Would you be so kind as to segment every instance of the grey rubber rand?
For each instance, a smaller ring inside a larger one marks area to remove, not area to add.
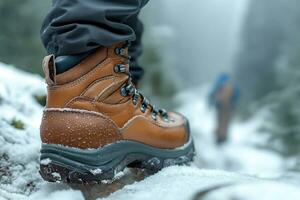
[[[96,149],[81,149],[52,144],[43,144],[41,151],[41,160],[45,159],[49,159],[53,162],[57,164],[71,168],[76,168],[77,170],[84,171],[99,168],[103,170],[108,170],[115,167],[119,163],[126,157],[130,155],[138,160],[148,159],[150,157],[156,157],[163,160],[166,159],[171,159],[185,156],[189,154],[194,148],[191,137],[188,142],[183,146],[178,148],[172,149],[163,149],[157,148],[141,143],[133,141],[121,141]]]

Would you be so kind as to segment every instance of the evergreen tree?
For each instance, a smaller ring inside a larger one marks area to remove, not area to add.
[[[300,154],[300,109],[299,105],[300,95],[300,36],[300,14],[299,12],[300,2],[295,0],[289,2],[290,9],[286,16],[287,16],[286,24],[289,26],[286,29],[288,38],[282,51],[281,55],[276,64],[276,80],[280,90],[275,91],[267,98],[267,102],[271,105],[271,112],[270,123],[266,124],[267,129],[270,134],[270,141],[269,146],[274,149],[287,156]]]
[[[270,136],[271,143],[270,144],[271,148],[274,149],[287,156],[299,154],[300,150],[300,109],[299,105],[300,95],[300,50],[300,35],[299,35],[294,44],[289,50],[287,55],[284,57],[285,61],[281,62],[281,66],[278,67],[278,81],[281,87],[281,89],[268,97],[269,101],[271,105],[271,113],[272,113],[270,121],[271,123],[266,126],[269,133],[271,133]]]
[[[283,0],[266,1],[256,0],[252,0],[249,4],[248,13],[246,17],[242,34],[242,43],[235,65],[235,74],[236,80],[243,92],[243,99],[246,104],[255,100],[261,100],[277,88],[276,82],[275,67],[277,61],[281,54],[282,49],[284,46],[287,38],[286,25],[286,19],[287,9],[290,4]]]

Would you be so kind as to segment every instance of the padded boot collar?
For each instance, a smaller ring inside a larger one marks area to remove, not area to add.
[[[45,57],[43,61],[43,71],[44,69],[46,83],[50,86],[52,86],[56,84],[56,74],[55,59],[54,55],[49,55]]]

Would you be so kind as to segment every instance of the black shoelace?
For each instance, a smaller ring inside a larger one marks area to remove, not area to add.
[[[130,96],[132,97],[132,103],[136,106],[140,97],[141,99],[141,106],[140,108],[141,112],[145,113],[148,108],[153,110],[152,111],[152,118],[157,121],[157,115],[160,114],[163,120],[167,122],[169,121],[169,117],[167,111],[164,109],[160,109],[156,107],[158,106],[152,105],[150,104],[149,100],[140,93],[133,84],[131,80],[132,79],[131,75],[126,69],[126,65],[124,64],[119,64],[115,65],[114,70],[117,73],[124,73],[128,75],[128,79],[126,83],[121,87],[120,92],[123,97]],[[115,48],[115,53],[120,56],[126,59],[127,63],[125,64],[128,64],[131,58],[127,55],[126,50],[129,46],[130,44],[131,43],[127,42],[121,47],[119,47]]]

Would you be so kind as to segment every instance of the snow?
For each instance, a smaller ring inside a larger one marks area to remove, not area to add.
[[[89,171],[91,172],[91,173],[95,175],[103,173],[102,172],[102,170],[98,168],[94,169]]]
[[[136,200],[141,198],[146,199],[153,199],[154,197],[157,199],[188,199],[192,197],[195,193],[195,191],[208,187],[212,185],[228,184],[236,182],[252,181],[256,179],[249,177],[241,177],[240,175],[222,171],[210,170],[200,170],[194,167],[182,167],[174,166],[162,170],[162,171],[157,174],[146,179],[138,183],[124,187],[121,191],[116,192],[106,199],[123,199],[128,198]]]
[[[47,165],[51,163],[51,159],[47,158],[48,159],[44,159],[40,161],[40,164],[45,165]]]
[[[180,94],[177,99],[184,104],[177,110],[189,117],[197,154],[191,166],[175,166],[166,168],[155,174],[144,178],[142,173],[137,175],[127,170],[118,174],[117,179],[114,183],[91,186],[80,186],[76,187],[64,184],[52,183],[46,183],[40,177],[38,171],[39,151],[40,147],[39,126],[43,108],[35,99],[35,95],[45,95],[45,84],[42,78],[18,70],[13,67],[0,63],[0,184],[0,199],[23,199],[38,200],[45,199],[49,200],[60,199],[80,200],[90,197],[106,200],[137,199],[149,200],[155,199],[174,200],[197,199],[215,200],[230,199],[256,200],[265,199],[279,200],[284,199],[300,199],[300,174],[287,172],[287,168],[298,162],[292,159],[286,160],[274,152],[256,147],[266,142],[267,138],[259,132],[259,128],[268,112],[264,109],[251,120],[247,122],[234,121],[231,130],[231,136],[228,143],[220,147],[216,146],[213,139],[214,121],[214,112],[206,106],[207,87],[198,88]],[[94,169],[92,173],[99,174],[102,170]],[[12,122],[21,122],[22,126],[18,127]],[[42,163],[48,163],[52,160],[43,160]]]
[[[45,94],[45,85],[43,82],[42,78],[18,71],[12,67],[0,63],[0,146],[0,164],[1,184],[0,189],[1,193],[11,193],[15,195],[22,194],[29,195],[35,187],[42,183],[42,182],[37,171],[38,167],[39,151],[40,148],[39,133],[38,129],[40,122],[42,112],[42,108],[34,98],[35,95],[41,94]],[[24,128],[17,129],[12,125],[12,122],[23,124]]]
[[[71,189],[66,186],[57,184],[53,184],[46,187],[44,187],[37,192],[31,195],[28,199],[31,200],[84,200],[84,196],[83,195],[80,191]]]
[[[221,189],[216,192],[209,195],[204,199],[206,200],[210,200],[229,199],[233,199],[254,200],[252,199],[259,200],[278,200],[289,199],[294,200],[299,199],[300,191],[298,186],[281,183],[267,182],[262,183],[260,182],[261,183],[251,184],[245,184],[237,185],[227,188]]]

